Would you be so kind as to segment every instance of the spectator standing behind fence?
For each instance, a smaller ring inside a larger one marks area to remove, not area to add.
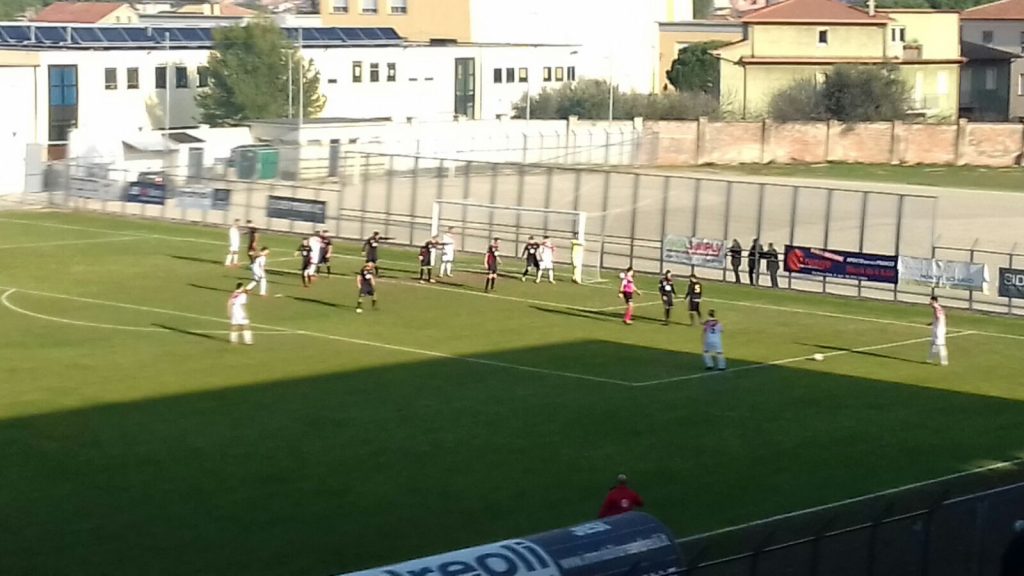
[[[734,238],[728,251],[731,261],[731,265],[734,275],[735,283],[739,284],[741,282],[740,275],[740,269],[742,262],[742,246],[739,241],[740,240]]]
[[[1017,520],[1013,526],[1013,537],[1007,546],[1003,554],[1001,576],[1024,576],[1024,520]]]
[[[767,248],[764,252],[764,258],[766,261],[766,268],[769,275],[772,288],[778,288],[778,279],[777,277],[780,265],[778,251],[770,241]]]
[[[748,278],[751,286],[757,286],[759,283],[759,270],[762,247],[758,242],[758,238],[754,238],[748,251]]]
[[[644,506],[643,499],[634,491],[628,487],[628,477],[624,474],[619,474],[615,486],[612,487],[606,497],[599,513],[599,518],[603,518],[620,514],[625,513]]]

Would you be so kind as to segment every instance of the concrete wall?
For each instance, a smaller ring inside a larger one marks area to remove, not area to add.
[[[852,163],[969,165],[993,167],[1020,166],[1024,153],[1024,126],[1017,124],[996,124],[960,122],[956,124],[912,124],[899,122],[844,125],[836,122],[774,123],[769,121],[755,122],[716,122],[702,120],[678,122],[645,122],[638,163],[650,166],[750,163],[815,163],[838,162]]]

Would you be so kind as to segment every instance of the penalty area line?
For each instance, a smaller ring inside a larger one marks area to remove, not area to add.
[[[720,371],[707,371],[699,373],[647,381],[631,384],[631,386],[644,386],[697,379],[710,376],[745,371],[772,366],[784,365],[809,360],[814,354],[805,354],[805,355],[761,363],[756,363]],[[836,351],[823,354],[824,358],[877,350],[930,341],[932,336],[918,338],[895,342]],[[948,337],[962,336],[981,333],[973,331],[963,331],[949,334]]]
[[[397,351],[424,356],[463,361],[478,364],[554,376],[621,385],[630,385],[629,382],[614,379],[521,365],[468,356],[459,356],[445,353],[359,339],[324,333],[256,323],[251,323],[251,327],[303,335],[365,346]],[[5,290],[8,297],[13,291],[75,301],[105,305],[171,315],[220,322],[229,322],[226,319],[172,310],[52,293],[5,286],[0,286],[0,290]]]

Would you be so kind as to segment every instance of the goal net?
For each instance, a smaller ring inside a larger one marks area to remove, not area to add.
[[[596,247],[587,246],[586,229],[587,213],[578,211],[486,204],[467,201],[465,200],[434,200],[431,219],[431,234],[439,237],[450,232],[455,239],[458,252],[483,254],[494,237],[500,238],[504,271],[521,270],[526,265],[520,254],[531,235],[538,243],[548,236],[555,248],[556,275],[568,280],[572,275],[572,259],[574,244],[580,244],[577,253],[581,260],[583,282],[600,281],[600,270],[596,264]]]

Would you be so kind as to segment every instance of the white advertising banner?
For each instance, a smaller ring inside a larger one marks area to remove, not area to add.
[[[987,264],[910,257],[902,256],[899,259],[899,273],[900,283],[909,283],[938,288],[979,291],[987,295],[989,291],[989,272]]]

